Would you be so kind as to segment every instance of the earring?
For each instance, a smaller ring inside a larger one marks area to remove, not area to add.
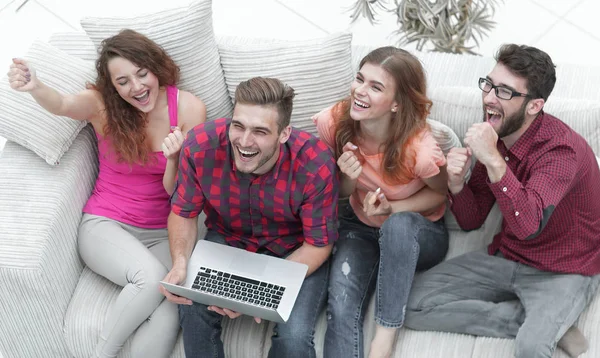
[[[392,108],[391,110],[392,112],[396,112],[398,110],[396,108]]]

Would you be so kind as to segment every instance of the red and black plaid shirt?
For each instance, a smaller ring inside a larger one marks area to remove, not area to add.
[[[498,149],[504,158],[508,167],[506,173],[498,183],[490,183],[485,166],[478,162],[475,166],[470,181],[461,192],[452,197],[452,209],[462,229],[476,229],[482,225],[496,200],[503,215],[502,228],[488,248],[490,256],[500,250],[506,258],[546,271],[587,275],[600,274],[600,172],[594,153],[583,137],[556,118],[541,112],[519,140],[508,151],[502,141],[498,140]]]
[[[337,240],[337,219],[338,181],[336,174],[336,164],[331,152],[325,144],[309,133],[293,129],[289,140],[280,146],[279,158],[271,172],[259,176],[241,173],[235,170],[232,149],[228,136],[230,120],[224,118],[199,125],[190,131],[183,146],[180,160],[176,190],[171,199],[173,213],[183,217],[196,217],[203,209],[207,216],[205,223],[208,229],[214,230],[225,236],[230,245],[255,252],[271,253],[277,256],[285,256],[304,242],[316,246],[325,246]]]

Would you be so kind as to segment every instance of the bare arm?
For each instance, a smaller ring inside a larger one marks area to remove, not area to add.
[[[354,191],[356,187],[357,179],[352,179],[347,175],[341,172],[340,177],[340,188],[339,197],[342,198],[346,198],[350,196]]]
[[[185,280],[187,273],[187,265],[195,244],[197,233],[197,216],[193,218],[185,218],[171,212],[168,219],[168,232],[170,249],[173,265],[172,269],[162,281],[174,284],[180,284]],[[192,301],[188,299],[174,295],[168,291],[161,285],[159,288],[161,292],[170,301],[177,304],[184,304],[191,305]]]
[[[405,211],[420,212],[431,210],[438,207],[445,202],[448,188],[446,167],[442,166],[438,174],[429,178],[422,179],[426,185],[421,190],[409,197],[403,200],[394,201],[390,201],[392,212],[401,212]]]
[[[448,191],[448,178],[447,169],[445,165],[438,168],[441,170],[438,174],[432,177],[422,179],[427,186],[432,189],[445,196]]]
[[[49,112],[56,115],[68,117],[75,120],[92,120],[97,117],[103,105],[101,94],[94,90],[85,90],[77,94],[63,94],[39,81],[37,85],[30,93],[37,103]]]
[[[191,218],[185,218],[177,215],[171,212],[168,219],[168,229],[170,250],[173,263],[173,267],[187,267],[188,260],[192,252],[196,240],[198,220],[197,217]]]
[[[179,284],[185,280],[187,273],[187,266],[189,258],[193,250],[197,235],[197,229],[198,217],[204,206],[204,197],[196,175],[195,164],[193,158],[193,154],[189,148],[190,143],[186,143],[182,150],[183,154],[180,159],[186,163],[179,168],[183,171],[179,185],[182,190],[175,191],[171,198],[171,212],[168,219],[168,232],[170,249],[173,265],[171,270],[163,280],[173,284]],[[170,294],[164,287],[160,286],[161,292],[166,296],[169,301],[179,304],[193,304],[190,300]]]
[[[447,175],[445,167],[440,167],[440,172],[434,176],[423,180],[426,185],[420,190],[406,199],[391,201],[388,200],[385,195],[378,190],[367,193],[363,201],[363,207],[365,212],[368,216],[385,215],[390,215],[397,212],[425,212],[436,208],[446,201],[447,185]]]
[[[307,277],[311,275],[315,271],[326,261],[331,253],[333,247],[333,243],[322,247],[313,246],[305,242],[302,246],[297,249],[288,256],[287,259],[292,261],[302,263],[308,265]]]
[[[13,59],[13,62],[8,73],[8,80],[12,89],[22,92],[28,92],[38,104],[51,113],[56,115],[68,117],[77,120],[88,120],[92,121],[99,116],[100,111],[104,108],[102,97],[97,91],[91,90],[85,90],[77,94],[61,94],[56,90],[46,85],[37,78],[35,69],[23,59]]]
[[[424,212],[439,207],[446,199],[446,195],[442,194],[426,186],[419,191],[406,199],[393,201],[389,201],[392,208],[392,212],[405,212],[409,211],[414,212]]]
[[[182,143],[189,130],[198,125],[206,121],[206,106],[199,98],[188,92],[180,91],[178,125],[180,129],[175,129],[165,140],[163,150],[167,159],[167,163],[165,172],[163,176],[163,185],[168,194],[172,194],[175,188],[177,171],[179,162],[179,155]],[[169,148],[165,152],[165,147]]]

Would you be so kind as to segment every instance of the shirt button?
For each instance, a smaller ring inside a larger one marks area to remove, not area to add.
[[[503,158],[506,160],[504,161],[509,161],[509,157],[507,156]]]
[[[508,191],[507,190],[507,187],[503,187],[502,190],[504,192]]]
[[[515,216],[519,216],[520,213],[517,211],[515,212]]]

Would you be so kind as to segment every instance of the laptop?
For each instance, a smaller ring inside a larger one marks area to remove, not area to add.
[[[188,263],[187,277],[183,285],[175,285],[161,281],[162,285],[171,293],[187,298],[195,302],[226,308],[244,314],[283,324],[288,320],[308,269],[307,265],[271,256],[251,252],[226,245],[199,239]]]

